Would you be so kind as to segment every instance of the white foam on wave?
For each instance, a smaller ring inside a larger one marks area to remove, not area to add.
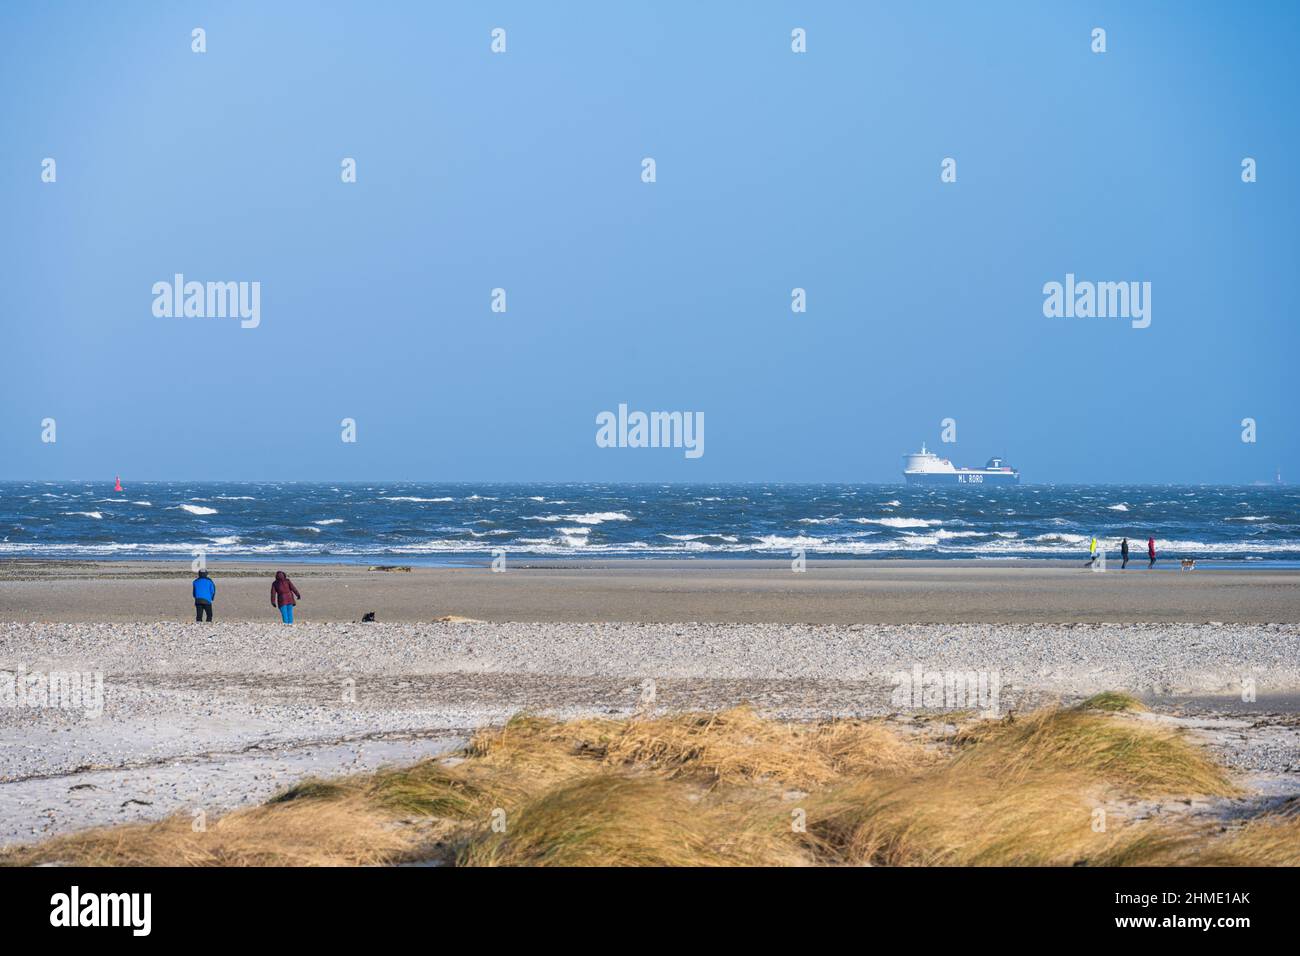
[[[71,512],[64,512],[63,514],[71,516],[82,516],[100,520],[105,516],[99,511],[75,511]]]
[[[1126,503],[1120,503],[1108,506],[1106,510],[1110,510],[1124,512],[1126,512],[1130,509]]]
[[[512,544],[527,545],[529,550],[536,550],[540,552],[557,549],[566,549],[574,551],[585,550],[589,542],[588,538],[584,535],[559,534],[550,538],[522,538]]]
[[[792,537],[776,535],[765,535],[758,538],[757,545],[761,548],[783,549],[804,548],[813,548],[829,544],[826,540],[802,535]]]
[[[935,519],[931,520],[899,517],[888,517],[879,519],[865,518],[856,518],[852,521],[861,524],[872,524],[895,528],[920,528],[936,526],[943,524],[942,520]]]
[[[203,506],[186,504],[170,507],[165,510],[182,510],[194,515],[209,515],[218,513],[217,509]]]
[[[313,522],[314,525],[326,526],[343,523],[345,519],[337,518],[333,518],[329,519],[324,519]]]
[[[195,550],[213,550],[213,541],[187,543],[126,542],[62,544],[0,542],[0,554],[35,554],[55,556],[112,556],[126,554],[170,554],[191,556]]]
[[[1027,540],[1033,542],[1047,544],[1085,544],[1090,542],[1090,537],[1086,535],[1054,532],[1035,536]]]
[[[554,515],[530,516],[525,520],[548,522],[569,521],[586,525],[594,525],[612,521],[632,521],[631,516],[621,512],[596,512],[584,514]]]
[[[277,554],[281,552],[319,552],[321,546],[312,543],[292,541],[281,541],[241,548],[237,551],[258,554]]]
[[[901,501],[894,499],[889,501],[881,503],[881,507],[897,507],[901,506]]]
[[[450,502],[455,499],[448,497],[429,498],[410,496],[381,496],[381,500],[401,502],[433,503]]]

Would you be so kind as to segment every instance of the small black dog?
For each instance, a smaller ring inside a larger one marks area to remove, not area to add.
[[[364,614],[361,620],[361,623],[376,622],[375,612],[371,611]]]

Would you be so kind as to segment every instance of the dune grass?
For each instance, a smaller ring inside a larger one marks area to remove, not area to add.
[[[1069,771],[1081,773],[1091,780],[1112,785],[1132,796],[1157,796],[1178,793],[1229,796],[1238,793],[1226,774],[1202,749],[1188,742],[1183,734],[1145,722],[1080,708],[1047,708],[1022,717],[973,724],[958,734],[955,741],[959,748],[953,767],[994,772],[1004,781],[1019,781],[1045,771]]]
[[[1134,712],[1143,712],[1149,709],[1132,695],[1120,692],[1107,691],[1096,694],[1079,704],[1080,709],[1089,710],[1099,710],[1111,712],[1127,711]]]
[[[1212,846],[1202,859],[1193,860],[1199,865],[1292,866],[1300,866],[1300,815],[1293,813],[1289,815],[1271,815],[1254,819],[1238,829],[1231,830]]]
[[[226,814],[196,833],[189,816],[78,833],[0,852],[0,864],[19,865],[50,862],[88,865],[361,865],[426,860],[465,866],[988,865],[1300,865],[1300,817],[1275,815],[1230,828],[1175,818],[1129,822],[1122,808],[1131,800],[1194,795],[1231,796],[1237,792],[1227,774],[1185,736],[1133,715],[1122,695],[1099,695],[1075,709],[1052,708],[1000,721],[965,720],[946,740],[908,732],[886,721],[844,720],[801,723],[767,720],[748,708],[667,716],[563,721],[526,715],[479,733],[458,754],[342,779],[302,781],[262,806]]]
[[[586,777],[547,792],[521,807],[515,816],[503,818],[501,830],[487,829],[464,847],[457,861],[462,866],[677,866],[796,865],[809,862],[796,843],[786,837],[788,825],[777,807],[758,801],[712,802],[661,776],[607,774]]]
[[[501,731],[478,734],[468,749],[474,755],[525,767],[541,762],[553,768],[557,760],[573,769],[572,761],[598,762],[609,768],[639,768],[668,776],[712,783],[739,784],[769,782],[800,788],[821,787],[842,776],[911,770],[933,758],[924,749],[907,742],[878,722],[843,719],[804,725],[761,718],[752,708],[743,706],[715,713],[693,713],[657,718],[635,718],[627,720],[591,719],[562,722],[532,717],[514,718]]]
[[[1110,820],[1105,830],[1094,830],[1096,802],[1087,798],[1088,780],[1072,773],[1048,772],[1022,778],[1012,785],[982,770],[974,774],[950,768],[901,780],[858,782],[813,803],[809,831],[814,852],[841,862],[891,866],[908,865],[996,865],[1029,866],[1112,865],[1119,862],[1142,863],[1144,856],[1133,843],[1139,831]],[[1153,829],[1142,833],[1150,840]]]
[[[411,839],[391,824],[391,820],[361,799],[346,798],[325,801],[307,800],[237,810],[209,821],[199,830],[190,815],[179,814],[154,823],[129,824],[80,832],[3,852],[0,861],[12,865],[51,863],[79,866],[307,866],[372,865],[395,861],[413,847]]]

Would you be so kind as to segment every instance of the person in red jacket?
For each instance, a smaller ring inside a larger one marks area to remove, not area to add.
[[[1148,570],[1154,565],[1156,558],[1156,550],[1154,537],[1149,537],[1148,540],[1147,545],[1149,560]]]
[[[271,589],[271,598],[273,606],[279,608],[283,623],[292,624],[295,599],[301,599],[301,594],[288,576],[282,571],[277,571]]]

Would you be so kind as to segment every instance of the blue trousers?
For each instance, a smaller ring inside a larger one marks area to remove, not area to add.
[[[293,615],[294,605],[282,605],[279,609],[281,614],[283,623],[288,624],[293,624]]]

